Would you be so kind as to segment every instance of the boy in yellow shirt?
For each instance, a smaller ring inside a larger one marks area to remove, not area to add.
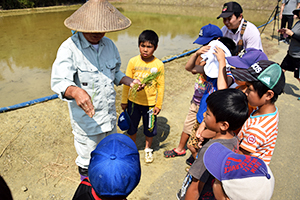
[[[130,117],[130,127],[127,132],[132,140],[135,142],[136,140],[136,135],[141,116],[143,119],[144,132],[146,139],[145,150],[145,162],[149,163],[153,162],[153,154],[152,156],[153,149],[151,149],[153,138],[157,133],[157,116],[162,108],[162,104],[164,92],[164,64],[152,54],[157,48],[158,42],[159,40],[157,35],[154,31],[150,30],[144,30],[140,35],[138,40],[140,55],[131,58],[127,66],[126,75],[132,78],[134,77],[141,81],[145,78],[152,73],[160,72],[160,75],[155,79],[150,86],[146,86],[144,90],[140,91],[133,95],[129,87],[124,85],[122,95],[121,106],[123,110],[128,109],[128,113]]]

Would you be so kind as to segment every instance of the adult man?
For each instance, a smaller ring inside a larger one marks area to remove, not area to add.
[[[250,22],[244,20],[242,7],[236,2],[229,2],[224,4],[222,12],[217,18],[218,20],[221,16],[223,18],[223,22],[225,26],[223,26],[221,30],[223,34],[224,37],[227,37],[232,39],[237,45],[237,51],[239,52],[243,49],[249,48],[253,48],[263,50],[261,41],[260,34],[256,26]]]
[[[297,16],[293,14],[293,10],[299,8],[300,6],[300,0],[282,0],[282,4],[281,6],[279,18],[281,19],[281,29],[286,27],[287,24],[287,28],[290,29],[292,28],[294,18],[298,17]],[[280,34],[280,42],[284,42],[288,44],[289,44],[290,40],[290,36],[285,38],[283,34]]]
[[[116,125],[116,121],[115,94],[114,85],[124,84],[132,87],[135,84],[140,84],[140,80],[135,80],[128,77],[120,71],[120,67],[121,63],[119,53],[113,42],[108,38],[104,36],[106,32],[116,31],[124,29],[131,25],[131,21],[119,12],[118,10],[105,0],[89,0],[84,4],[68,18],[64,22],[66,27],[78,32],[63,42],[58,51],[56,59],[53,65],[51,79],[51,87],[54,92],[58,93],[61,99],[68,101],[70,116],[74,137],[74,143],[78,156],[76,160],[82,180],[88,175],[88,169],[90,158],[90,154],[104,137],[117,132]]]

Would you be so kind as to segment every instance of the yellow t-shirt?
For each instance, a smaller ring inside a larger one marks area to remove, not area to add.
[[[127,66],[126,75],[131,78],[135,79],[139,79],[141,81],[146,77],[153,72],[160,71],[160,76],[157,77],[157,82],[153,82],[152,86],[147,86],[142,90],[137,92],[135,96],[131,95],[130,87],[123,84],[123,90],[121,103],[128,104],[128,99],[133,102],[140,105],[149,106],[155,106],[161,109],[162,105],[163,98],[164,92],[164,64],[160,60],[155,57],[152,61],[148,62],[143,61],[139,55],[130,59],[130,60]]]

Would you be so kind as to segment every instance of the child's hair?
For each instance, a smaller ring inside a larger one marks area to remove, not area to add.
[[[232,55],[235,55],[236,53],[237,48],[235,47],[237,47],[235,43],[231,38],[225,37],[220,37],[219,41],[223,43],[229,50]]]
[[[269,88],[260,81],[253,81],[248,83],[252,84],[254,89],[257,93],[260,98],[269,90],[272,90]],[[274,104],[277,100],[278,99],[278,95],[275,91],[274,94],[273,98],[269,101]]]
[[[138,45],[139,45],[144,42],[150,42],[153,46],[154,44],[155,50],[158,44],[159,39],[157,34],[152,30],[144,30],[139,36],[138,41]]]
[[[237,129],[241,127],[244,123],[248,117],[248,103],[246,95],[241,91],[237,89],[235,89],[229,88],[231,89],[218,90],[209,95],[206,101],[207,102],[207,106],[215,117],[216,118],[216,122],[225,121],[229,122],[229,128],[227,129],[232,131]]]

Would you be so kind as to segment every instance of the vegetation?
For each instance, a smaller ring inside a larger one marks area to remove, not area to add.
[[[85,0],[0,0],[0,9],[6,9],[4,10],[11,9],[17,9],[28,8],[43,7],[61,5],[79,3],[83,3],[87,1]]]

